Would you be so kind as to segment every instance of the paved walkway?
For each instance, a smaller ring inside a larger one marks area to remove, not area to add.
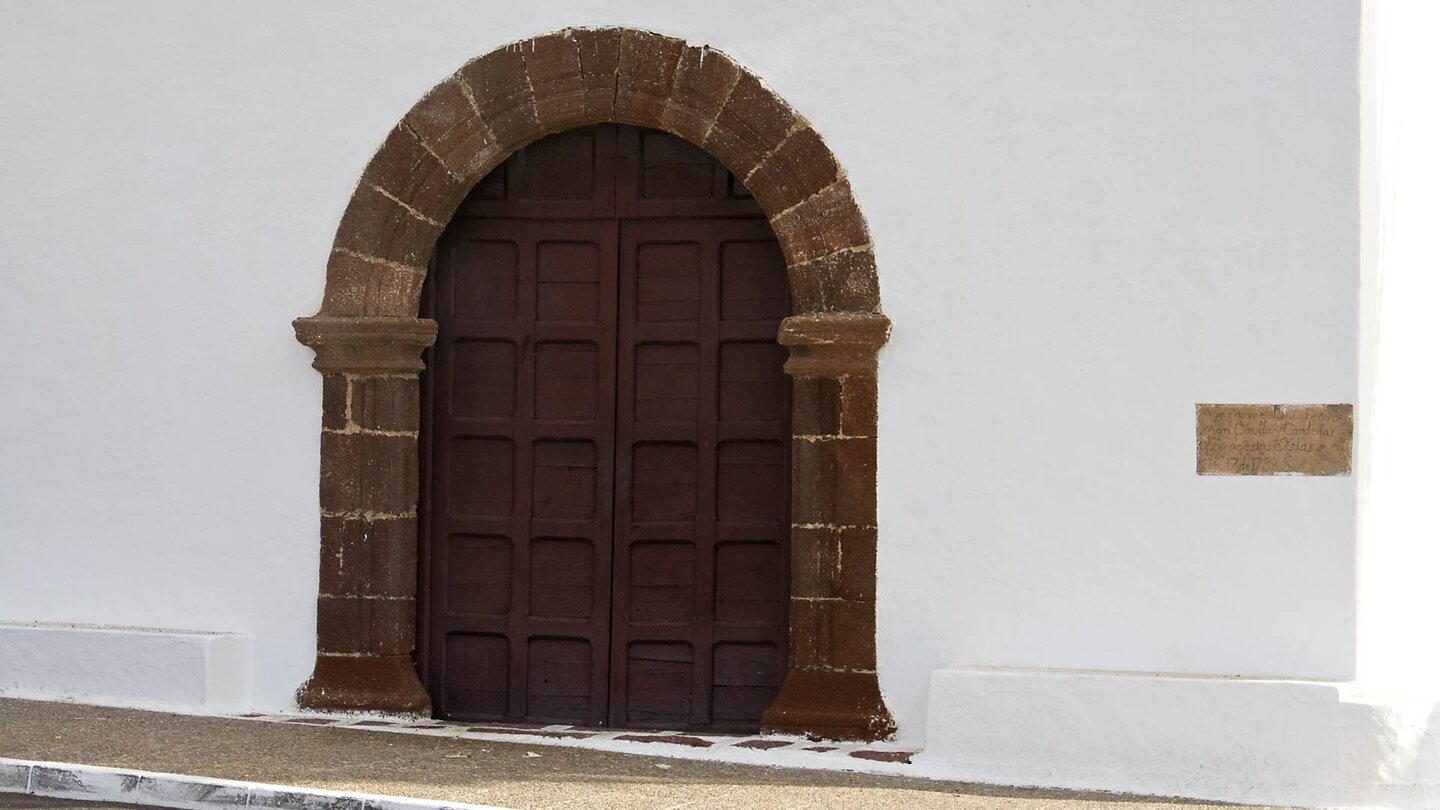
[[[995,808],[999,810],[1152,810],[1194,807],[1197,803],[1071,792],[1007,789],[905,777],[695,761],[584,749],[314,725],[189,716],[54,703],[0,700],[0,756],[127,768],[170,773],[523,808],[684,808],[698,810],[709,808]]]

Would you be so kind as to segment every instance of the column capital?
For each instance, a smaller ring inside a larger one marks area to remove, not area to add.
[[[297,319],[293,323],[297,340],[315,351],[314,368],[323,373],[376,374],[417,373],[425,369],[420,354],[436,340],[438,323],[430,319],[399,317],[333,317],[316,315]]]
[[[890,321],[883,314],[864,312],[838,312],[797,315],[782,320],[777,340],[789,349],[790,355],[784,367],[788,374],[799,377],[875,376],[876,372],[876,356],[879,348],[887,342],[890,332]]]

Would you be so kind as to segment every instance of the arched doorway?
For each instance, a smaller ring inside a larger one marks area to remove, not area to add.
[[[789,654],[781,692],[761,719],[765,728],[833,738],[882,738],[895,731],[877,679],[875,632],[877,352],[889,337],[889,321],[880,311],[878,276],[869,232],[844,173],[819,134],[756,76],[719,51],[645,30],[579,27],[516,42],[472,60],[435,87],[405,114],[367,166],[336,230],[320,313],[295,320],[296,337],[316,352],[314,367],[324,375],[320,455],[320,541],[316,663],[296,697],[300,705],[314,709],[429,712],[432,705],[415,669],[419,389],[422,351],[436,339],[436,323],[419,315],[420,292],[437,239],[473,186],[513,153],[546,135],[607,122],[663,130],[707,151],[744,182],[768,219],[784,256],[792,306],[777,335],[789,354],[783,370],[791,377]]]
[[[438,716],[454,719],[757,731],[784,678],[787,629],[789,388],[777,329],[789,309],[784,259],[763,212],[740,181],[703,151],[668,133],[610,124],[554,134],[517,152],[474,188],[438,241],[420,311],[440,325],[422,377],[419,667]]]

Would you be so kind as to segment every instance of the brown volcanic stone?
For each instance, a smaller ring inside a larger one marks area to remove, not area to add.
[[[761,84],[753,74],[742,72],[703,144],[706,149],[740,177],[748,176],[765,157],[780,146],[796,125],[799,119],[792,109]]]
[[[875,440],[866,438],[845,438],[820,441],[795,440],[791,443],[794,469],[807,471],[804,475],[794,475],[793,521],[798,524],[811,524],[857,526],[873,526],[875,521]]]
[[[412,208],[433,219],[446,221],[470,187],[450,172],[426,147],[412,130],[403,123],[394,128],[368,165],[363,176],[365,180],[386,190]]]
[[[835,602],[831,617],[831,647],[828,652],[828,665],[836,669],[855,671],[873,671],[876,667],[876,647],[875,608],[873,602],[843,600]]]
[[[653,735],[627,734],[618,736],[614,739],[647,743],[667,743],[700,748],[712,747],[712,743],[698,737],[679,735]]]
[[[349,386],[347,378],[342,374],[323,374],[322,379],[322,427],[328,429],[343,429],[347,423],[348,392]]]
[[[346,518],[327,516],[321,519],[320,593],[324,595],[414,597],[417,585],[416,554],[417,523],[415,518]]]
[[[792,433],[798,436],[832,436],[840,433],[842,398],[842,382],[838,379],[827,377],[794,377],[792,381]]]
[[[678,62],[685,45],[682,40],[642,31],[627,29],[621,32],[615,112],[615,120],[641,126],[657,128],[662,127],[666,104],[671,94]]]
[[[613,119],[618,76],[621,30],[616,28],[576,29],[569,33],[578,45],[586,119],[593,121],[609,121]]]
[[[741,74],[741,68],[724,54],[704,46],[685,47],[676,68],[674,86],[662,117],[663,127],[694,143],[702,143]]]
[[[797,264],[811,261],[841,250],[869,245],[869,232],[853,199],[848,182],[840,181],[811,196],[783,213],[775,214],[771,224],[789,263]]]
[[[504,151],[508,152],[533,139],[540,131],[521,47],[517,44],[493,51],[465,65],[458,74],[468,85],[480,113]]]
[[[776,700],[762,717],[762,727],[767,731],[805,735],[815,739],[854,740],[879,740],[894,736],[895,725],[881,697],[876,677],[873,672],[852,672],[791,668]]]
[[[404,432],[418,431],[420,426],[420,393],[418,377],[409,375],[391,376],[354,377],[350,391],[350,404],[351,420],[356,427],[369,430]]]
[[[320,497],[321,509],[333,512],[373,512],[395,514],[414,511],[418,500],[418,463],[416,438],[391,435],[326,433],[321,436],[321,470]]]
[[[521,49],[535,100],[535,109],[539,126],[544,132],[558,132],[587,123],[584,85],[582,81],[579,45],[572,37],[562,33],[538,37],[523,44]]]
[[[458,79],[452,78],[436,86],[406,114],[404,121],[436,154],[449,170],[467,183],[476,183],[492,160],[498,161],[501,149],[487,125],[478,114]]]
[[[792,742],[777,740],[765,740],[748,740],[738,743],[733,747],[751,749],[768,750],[790,746]]]
[[[329,258],[322,313],[335,316],[375,316],[414,317],[418,310],[424,275],[422,270],[341,252],[333,252]]]
[[[395,655],[408,654],[413,647],[413,632],[415,617],[415,603],[413,599],[339,596],[335,597],[321,596],[318,600],[317,628],[318,648],[322,653],[343,654],[366,653],[380,655]]]
[[[841,550],[835,531],[827,528],[794,527],[791,532],[791,595],[796,597],[835,598],[840,596]]]
[[[295,695],[301,708],[335,711],[374,711],[391,713],[429,715],[431,708],[430,698],[420,683],[408,653],[403,655],[379,656],[337,656],[319,655],[311,676]]]
[[[878,432],[877,411],[878,390],[875,376],[856,375],[846,377],[843,382],[840,405],[840,421],[841,433],[848,436],[876,436]]]
[[[398,203],[376,190],[367,182],[362,181],[348,205],[337,230],[334,246],[372,257],[414,267],[422,267],[427,264],[434,245],[443,227],[440,223],[423,221]]]
[[[900,751],[881,751],[864,749],[850,752],[850,757],[881,762],[892,762],[906,764],[910,764],[914,752]]]
[[[873,529],[860,529],[849,528],[836,531],[840,557],[838,595],[847,600],[858,601],[874,601],[876,594],[877,531]]]
[[[832,153],[815,131],[808,127],[787,138],[777,149],[764,159],[746,179],[745,183],[765,211],[772,216],[779,214],[834,183],[840,176],[839,168]]]
[[[795,309],[796,314],[846,311],[879,312],[878,276],[873,252],[869,249],[836,252],[804,263],[790,265],[790,277]]]

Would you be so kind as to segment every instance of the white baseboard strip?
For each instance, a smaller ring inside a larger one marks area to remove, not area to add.
[[[272,810],[506,810],[492,806],[306,788],[85,765],[0,758],[0,793],[23,794],[63,799],[145,805],[183,810],[261,809]]]

